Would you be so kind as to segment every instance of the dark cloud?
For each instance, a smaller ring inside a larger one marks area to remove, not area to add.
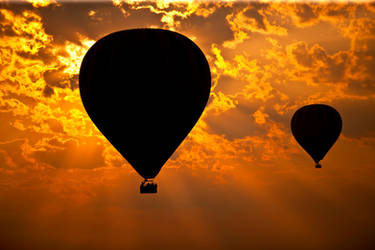
[[[43,73],[43,77],[46,83],[46,85],[43,90],[43,95],[46,97],[51,97],[54,93],[54,89],[52,88],[69,88],[73,90],[78,88],[78,74],[71,76],[65,73],[64,72],[64,71],[66,67],[64,66],[57,69],[47,70]]]
[[[25,105],[32,108],[38,103],[38,100],[30,96],[23,94],[21,94],[9,91],[9,92],[5,93],[7,94],[2,98],[7,99],[14,99],[18,100]]]
[[[232,140],[249,136],[263,136],[267,133],[267,128],[256,123],[254,118],[252,115],[261,107],[262,103],[261,101],[252,101],[244,99],[244,100],[239,102],[235,107],[225,111],[217,114],[213,113],[209,113],[206,119],[205,119],[208,125],[211,132],[216,134],[223,135],[228,139]]]
[[[365,100],[345,99],[339,99],[332,102],[332,106],[336,108],[342,116],[343,124],[343,129],[342,131],[345,136],[356,138],[367,137],[375,137],[375,130],[374,132],[375,124],[374,108],[375,103],[374,99]]]
[[[17,36],[16,32],[12,29],[12,25],[9,24],[4,21],[7,21],[4,15],[0,11],[0,38],[4,36]],[[0,6],[1,8],[1,3]]]
[[[152,13],[148,10],[142,10],[134,11],[126,4],[122,5],[123,10],[127,13],[126,17],[119,7],[114,6],[112,3],[108,2],[97,3],[93,2],[89,3],[71,3],[67,2],[56,6],[51,5],[50,7],[39,9],[39,12],[43,20],[44,26],[47,33],[53,35],[55,42],[62,44],[66,41],[68,41],[80,44],[80,35],[96,40],[110,33],[120,30],[132,28],[138,28],[153,25],[160,25],[160,16]],[[88,13],[96,13],[91,16]],[[60,21],[64,19],[64,23]]]
[[[364,79],[349,79],[348,82],[348,88],[347,90],[349,93],[361,96],[365,96],[371,94],[375,92],[375,81],[374,79],[369,77],[365,77]]]
[[[33,163],[30,160],[26,158],[23,152],[22,147],[25,143],[25,139],[17,139],[15,140],[8,141],[2,142],[0,142],[0,151],[1,155],[0,160],[0,168],[4,168],[4,167],[12,169],[17,170]]]
[[[291,52],[298,64],[305,67],[309,69],[308,73],[312,75],[312,80],[316,83],[336,83],[345,81],[347,78],[346,72],[349,68],[351,62],[351,58],[348,51],[343,51],[336,53],[332,55],[327,54],[324,48],[317,44],[313,45],[309,50],[306,43],[302,42],[298,42],[292,46]]]
[[[267,29],[264,22],[265,17],[261,14],[260,15],[260,10],[265,9],[268,7],[268,4],[256,3],[251,3],[250,2],[249,7],[244,13],[245,16],[254,20],[255,20],[257,28],[267,31]]]
[[[347,77],[346,73],[351,63],[350,59],[351,59],[347,52],[337,53],[331,57],[327,55],[325,51],[321,48],[314,49],[313,52],[316,59],[317,60],[326,64],[317,68],[316,77],[312,78],[317,82],[321,82],[322,80],[329,83],[335,83],[345,81]]]
[[[324,8],[320,7],[320,11],[322,12],[326,15],[330,17],[332,17],[344,19],[350,18],[351,14],[354,12],[356,12],[356,10],[358,7],[358,5],[346,5],[332,4],[328,4],[326,8]]]
[[[223,75],[219,77],[218,83],[215,89],[215,92],[219,92],[219,91],[225,94],[226,95],[233,95],[239,92],[246,86],[247,82],[242,80],[235,79],[232,77],[224,75]]]
[[[49,119],[47,120],[46,121],[46,122],[52,131],[56,133],[65,133],[63,126],[58,120],[53,119]]]
[[[296,44],[295,44],[292,50],[292,53],[297,62],[301,65],[305,67],[311,67],[313,64],[313,60],[312,55],[310,55],[306,44],[304,42],[300,42]]]
[[[51,139],[46,141],[44,147],[35,150],[30,156],[34,158],[39,162],[46,163],[56,168],[72,168],[91,169],[105,166],[103,154],[104,146],[95,139],[91,139],[81,140],[79,142],[75,140],[69,140],[62,142],[57,142],[56,139]],[[57,120],[52,123],[50,121],[48,124],[53,127],[60,132],[63,132],[61,127],[57,124]]]
[[[326,20],[320,20],[320,21],[311,26],[301,27],[288,26],[288,36],[280,37],[278,40],[285,46],[289,45],[291,36],[297,41],[304,41],[309,48],[315,44],[318,44],[325,49],[328,54],[332,54],[336,53],[340,51],[345,51],[350,49],[351,43],[349,38],[343,35],[341,31],[337,29],[337,26],[333,24]]]
[[[35,9],[30,3],[8,4],[1,4],[1,6],[12,11],[16,14],[21,15],[24,10],[31,10],[42,17],[43,26],[47,34],[52,35],[55,43],[60,45],[64,45],[66,41],[72,42],[80,45],[81,35],[91,39],[96,40],[110,33],[120,30],[132,28],[148,27],[152,25],[160,26],[161,15],[155,14],[146,9],[142,10],[133,10],[129,4],[124,3],[119,7],[113,5],[112,2],[93,1],[91,2],[62,2],[57,5],[53,4],[41,8]],[[11,35],[15,33],[8,26],[4,31],[12,32]],[[89,13],[95,13],[90,16]],[[39,53],[43,53],[42,49]],[[127,12],[124,15],[123,11]]]
[[[26,140],[25,139],[29,140],[29,142],[34,143],[38,140],[39,140],[41,135],[39,133],[35,133],[31,131],[23,131],[14,127],[14,123],[19,119],[23,122],[27,124],[30,124],[31,122],[29,117],[21,116],[14,115],[11,111],[6,111],[8,112],[1,111],[3,112],[0,112],[0,125],[0,143],[3,142],[22,140]]]
[[[61,67],[58,69],[48,70],[43,73],[43,76],[46,83],[50,86],[56,87],[63,88],[67,87],[67,83],[64,81],[62,80],[66,80],[62,77],[65,75],[63,72],[65,68],[66,67]]]
[[[72,76],[74,77],[71,77],[69,81],[70,85],[70,88],[73,90],[78,88],[79,84],[79,75],[77,74],[75,75]]]
[[[219,8],[213,13],[207,17],[199,16],[195,14],[192,15],[187,18],[180,20],[180,25],[178,29],[179,32],[186,33],[186,35],[192,35],[199,38],[197,42],[201,48],[206,53],[210,53],[212,43],[220,44],[227,40],[233,40],[233,34],[227,21],[226,20],[226,16],[230,14],[234,10],[230,7],[223,7]],[[210,7],[211,4],[207,6]],[[209,36],[206,35],[209,34]]]
[[[47,64],[55,60],[54,54],[53,56],[50,49],[54,49],[49,42],[42,41],[37,38],[33,32],[40,32],[40,30],[35,31],[28,30],[18,24],[17,28],[12,22],[15,20],[10,19],[5,19],[5,16],[0,12],[0,18],[3,20],[0,24],[0,37],[9,37],[13,38],[15,37],[19,39],[24,38],[28,39],[30,41],[23,45],[27,46],[32,50],[20,50],[20,49],[13,51],[11,48],[1,47],[1,54],[4,58],[4,51],[8,50],[12,53],[16,53],[17,55],[26,59],[37,60],[41,60]],[[0,6],[6,10],[10,10],[13,14],[22,19],[24,23],[31,22],[40,22],[34,15],[24,15],[22,12],[26,10],[34,10],[31,5],[21,3],[13,5],[1,4],[0,2]],[[33,46],[37,46],[41,48],[35,50]],[[20,68],[22,70],[22,64]],[[0,65],[1,70],[2,65]]]
[[[304,24],[313,22],[314,21],[318,18],[318,16],[315,12],[313,8],[308,4],[302,3],[304,4],[296,4],[294,10],[299,20],[300,24]]]
[[[53,47],[53,45],[49,44],[45,44],[45,47],[39,49],[37,53],[33,54],[27,52],[19,51],[16,52],[17,55],[23,58],[33,60],[40,60],[45,64],[47,65],[56,61],[56,57],[52,51]]]
[[[362,45],[365,49],[359,49],[354,51],[355,60],[350,69],[352,74],[357,75],[359,71],[361,73],[358,78],[354,77],[350,79],[348,87],[350,92],[355,94],[362,95],[368,95],[374,93],[375,87],[375,39],[367,39],[363,41],[358,41],[359,48]]]
[[[314,25],[319,22],[320,22],[324,19],[330,18],[335,19],[341,19],[340,21],[350,18],[351,14],[357,9],[358,5],[350,5],[330,3],[325,4],[321,5],[314,3],[298,3],[294,4],[292,9],[298,19],[297,26],[305,26]]]
[[[43,96],[47,97],[51,97],[54,93],[54,89],[47,85],[44,87],[42,94],[43,92]]]

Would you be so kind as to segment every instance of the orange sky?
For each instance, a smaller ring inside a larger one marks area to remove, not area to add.
[[[195,2],[172,3],[168,0],[156,3],[129,1],[98,1],[79,3],[56,1],[29,0],[25,1],[0,1],[0,249],[374,249],[375,203],[375,3],[319,4],[315,3]],[[98,39],[114,31],[142,27],[155,27],[175,30],[194,40],[204,52],[210,64],[213,82],[209,103],[200,121],[157,176],[158,195],[139,195],[139,184],[141,179],[97,130],[83,108],[78,91],[78,74],[81,60],[89,47]],[[290,132],[289,121],[297,108],[312,103],[324,103],[335,107],[341,114],[343,121],[343,133],[322,162],[323,169],[315,169],[312,159],[298,146]]]

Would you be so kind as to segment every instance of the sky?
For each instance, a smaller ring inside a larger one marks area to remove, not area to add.
[[[0,249],[7,249],[295,249],[375,249],[375,197],[375,4],[370,2],[264,2],[207,1],[179,2],[168,1],[150,2],[129,0],[79,2],[52,0],[3,1],[0,7]],[[158,195],[139,195],[139,185],[142,179],[101,134],[89,118],[80,100],[78,76],[81,61],[87,50],[100,38],[115,31],[144,27],[170,29],[191,38],[204,52],[211,67],[212,85],[209,102],[201,118],[189,135],[165,165],[157,177]],[[291,135],[290,120],[297,108],[314,103],[328,104],[340,112],[343,122],[342,134],[321,163],[323,169],[315,169],[313,161]]]

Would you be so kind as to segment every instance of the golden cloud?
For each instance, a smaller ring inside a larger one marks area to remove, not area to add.
[[[205,41],[204,49],[210,62],[213,76],[213,84],[210,102],[200,122],[170,162],[169,166],[211,166],[215,169],[239,166],[244,162],[271,161],[279,157],[286,159],[299,151],[289,132],[288,124],[291,113],[303,104],[315,102],[332,102],[341,98],[355,98],[349,87],[351,81],[371,79],[370,68],[370,58],[366,59],[360,53],[366,54],[370,49],[372,23],[371,18],[356,18],[352,22],[353,8],[331,5],[325,8],[320,5],[295,5],[255,3],[246,4],[193,2],[189,3],[116,1],[114,5],[126,12],[125,20],[139,11],[146,11],[160,17],[160,26],[176,30],[194,30],[198,17],[204,21],[224,9],[225,13],[214,17],[218,23],[227,25],[232,33],[233,40],[217,39],[209,34],[194,33],[196,42]],[[85,112],[79,97],[77,77],[81,60],[88,49],[94,42],[92,31],[82,34],[81,28],[70,27],[78,41],[60,39],[57,44],[56,34],[52,35],[46,31],[48,16],[29,10],[14,12],[4,9],[0,12],[4,20],[2,27],[7,30],[0,40],[1,48],[0,75],[3,86],[1,90],[0,105],[2,112],[12,112],[12,117],[8,130],[14,129],[30,140],[23,144],[24,152],[28,159],[48,168],[61,166],[53,158],[60,159],[68,165],[79,169],[79,164],[70,163],[66,158],[78,158],[78,153],[95,152],[99,165],[83,162],[81,166],[128,166],[122,158],[97,130]],[[344,37],[348,37],[352,45],[346,50],[332,51],[323,44],[302,39],[298,32],[315,27],[321,22],[338,31]],[[100,8],[85,8],[86,22],[106,21]],[[3,161],[17,162],[3,150]],[[54,139],[62,145],[57,147],[51,144]],[[351,24],[346,28],[342,25],[347,22]],[[48,53],[49,59],[44,59]]]

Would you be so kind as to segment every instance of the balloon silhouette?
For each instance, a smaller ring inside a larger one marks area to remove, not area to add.
[[[302,146],[305,151],[312,157],[316,164],[316,168],[321,168],[320,162],[339,137],[342,127],[342,120],[340,114],[333,108],[327,105],[321,104],[311,104],[303,107],[296,111],[291,120],[291,128],[293,135],[298,143]]]
[[[195,125],[202,113],[208,101],[211,85],[211,76],[208,63],[203,53],[196,44],[186,37],[175,32],[159,29],[134,29],[120,31],[107,35],[99,40],[88,50],[81,64],[79,79],[79,85],[82,102],[88,114],[96,126],[109,141],[145,180],[141,185],[141,193],[156,193],[156,184],[149,180],[156,177],[164,164],[173,153]]]

